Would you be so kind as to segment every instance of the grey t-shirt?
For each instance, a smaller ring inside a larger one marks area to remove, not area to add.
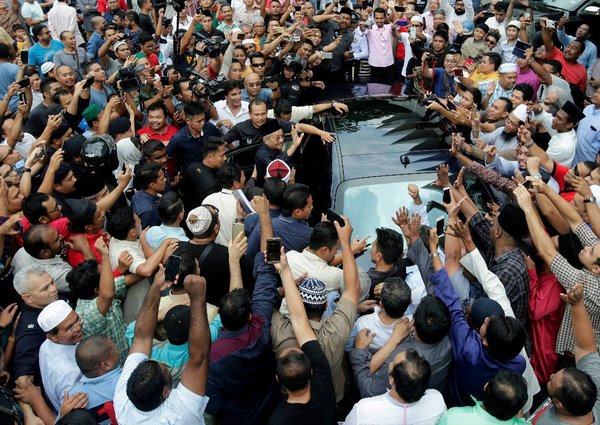
[[[598,388],[600,388],[600,356],[597,351],[587,355],[578,361],[576,367],[580,370],[587,373]],[[554,405],[553,405],[541,414],[536,422],[536,425],[569,425],[569,423],[560,420],[556,417]],[[600,392],[598,392],[595,404],[592,411],[594,418],[593,425],[600,425]]]

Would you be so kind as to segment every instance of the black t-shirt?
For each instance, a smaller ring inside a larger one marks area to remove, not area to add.
[[[305,404],[283,402],[274,412],[269,421],[269,425],[312,425],[316,424],[323,425],[337,425],[337,418],[336,401],[330,366],[317,340],[312,340],[305,343],[301,348],[311,361],[312,374],[310,382],[310,401]]]
[[[214,169],[207,166],[203,162],[192,163],[186,170],[181,185],[180,190],[185,206],[186,211],[190,211],[194,208],[201,205],[203,200],[209,195],[220,191],[221,189],[217,179],[217,175],[218,169]]]
[[[210,252],[205,258],[200,266],[200,275],[206,279],[206,298],[207,302],[217,306],[219,305],[223,296],[229,291],[230,279],[228,249],[227,247],[214,243]],[[252,259],[248,255],[243,255],[240,260],[244,288],[252,294],[254,290],[253,263]],[[198,260],[208,245],[200,245],[182,241],[179,244],[176,256],[185,251],[192,253]]]
[[[151,17],[147,14],[139,13],[139,25],[142,30],[151,35],[155,33],[155,31]]]

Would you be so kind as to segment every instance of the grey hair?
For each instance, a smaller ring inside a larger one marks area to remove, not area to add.
[[[22,269],[17,273],[15,275],[13,279],[13,284],[14,288],[19,295],[22,295],[29,292],[31,288],[30,287],[29,275],[32,274],[38,275],[42,275],[48,272],[47,267],[39,264],[33,264]]]

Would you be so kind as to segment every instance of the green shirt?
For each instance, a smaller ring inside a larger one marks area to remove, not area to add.
[[[126,330],[126,325],[123,318],[122,305],[122,299],[124,299],[126,294],[125,280],[122,276],[115,279],[115,295],[111,305],[106,315],[102,315],[99,310],[95,298],[91,300],[79,299],[75,310],[83,321],[83,331],[84,337],[101,334],[110,337],[115,344],[120,354],[120,364],[123,365],[127,357],[129,349],[129,344],[125,334]]]
[[[486,425],[490,424],[497,425],[516,425],[529,424],[530,422],[516,417],[505,421],[497,419],[486,411],[481,407],[482,403],[474,398],[475,406],[455,407],[450,409],[443,414],[437,425]]]

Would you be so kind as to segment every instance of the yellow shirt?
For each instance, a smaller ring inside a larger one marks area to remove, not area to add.
[[[493,73],[484,74],[476,70],[469,78],[474,81],[478,83],[486,81],[498,81],[499,79],[499,72],[497,71],[491,72]]]

